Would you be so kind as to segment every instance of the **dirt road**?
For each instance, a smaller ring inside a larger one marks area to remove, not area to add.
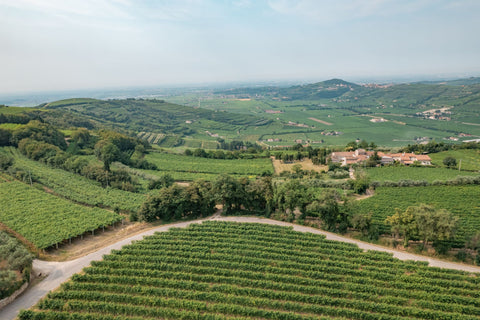
[[[344,237],[340,235],[308,227],[296,225],[280,221],[255,217],[222,217],[218,213],[209,218],[172,224],[155,228],[120,241],[80,258],[71,261],[61,262],[51,262],[35,260],[33,266],[35,274],[48,275],[41,282],[31,287],[13,302],[0,311],[0,319],[5,320],[13,320],[21,309],[28,309],[34,305],[50,291],[55,289],[70,278],[74,274],[79,272],[85,267],[89,266],[91,262],[101,260],[103,256],[110,253],[112,249],[119,249],[135,240],[141,240],[144,236],[151,235],[156,232],[163,232],[172,227],[186,227],[193,223],[200,223],[205,220],[211,220],[228,221],[261,223],[284,226],[292,226],[294,230],[301,232],[307,232],[326,235],[326,239],[357,244],[362,250],[374,250],[392,253],[394,257],[404,260],[427,261],[430,266],[480,273],[480,267],[472,266],[449,262],[418,255],[403,252]]]

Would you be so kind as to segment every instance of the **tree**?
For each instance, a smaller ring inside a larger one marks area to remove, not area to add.
[[[455,168],[457,166],[457,162],[455,158],[450,156],[443,158],[443,164],[449,168]]]
[[[355,142],[357,141],[352,141],[350,142],[346,145],[345,150],[348,151],[356,150],[358,147],[357,143]]]
[[[71,134],[72,142],[74,142],[81,148],[92,148],[96,142],[96,138],[91,135],[89,130],[88,130],[84,128],[79,128],[81,129],[76,130]]]
[[[173,217],[178,218],[182,216],[183,209],[185,205],[184,199],[183,188],[177,185],[166,188],[162,188],[156,195],[148,197],[146,201],[142,205],[139,211],[138,215],[140,219],[145,221],[150,222],[160,219],[161,220],[169,220]]]
[[[0,146],[9,146],[11,143],[12,133],[9,131],[5,129],[1,129],[0,127]]]
[[[119,148],[114,144],[113,143],[108,141],[103,140],[101,141],[95,145],[95,155],[96,153],[98,159],[104,162],[104,170],[106,171],[110,171],[110,166],[112,162],[119,160],[120,152]]]
[[[364,149],[368,149],[369,145],[367,141],[363,139],[359,142],[358,147]]]
[[[305,186],[296,179],[292,179],[278,185],[276,187],[274,191],[273,203],[278,210],[291,214],[291,219],[294,219],[295,215],[294,213],[297,208],[299,209],[303,217],[306,213],[306,206],[309,202],[309,195]]]
[[[449,212],[444,209],[437,209],[432,206],[424,204],[420,204],[419,206],[410,206],[403,213],[397,210],[395,214],[387,218],[385,221],[392,226],[392,231],[397,238],[399,234],[404,236],[404,246],[407,246],[410,239],[417,237],[421,239],[424,247],[430,241],[446,240],[452,238],[455,232],[458,220],[458,217],[454,216]]]
[[[339,206],[340,194],[335,190],[328,190],[317,195],[316,199],[306,206],[307,215],[319,217],[322,221],[325,229],[329,231],[346,232],[348,225],[349,210],[346,204]]]
[[[408,246],[409,240],[416,235],[417,231],[417,227],[415,219],[414,207],[408,207],[406,211],[402,212],[397,209],[396,210],[395,214],[386,218],[385,223],[391,225],[391,230],[394,235],[395,239],[403,235],[404,241],[404,247]]]
[[[292,171],[296,173],[297,174],[301,173],[302,171],[302,166],[300,164],[296,164],[292,166]]]
[[[271,211],[273,196],[273,190],[272,181],[271,177],[263,177],[263,178],[250,181],[248,183],[245,187],[246,194],[247,196],[244,203],[244,206],[251,211],[262,212],[268,215]]]
[[[371,240],[378,239],[378,229],[372,222],[372,213],[366,214],[357,213],[352,216],[350,220],[352,227],[358,230],[362,233],[363,236],[368,236]]]
[[[366,192],[370,185],[369,177],[367,172],[363,170],[358,170],[358,168],[355,172],[355,179],[351,181],[352,186],[355,193],[360,194],[362,194]]]
[[[451,213],[444,209],[437,209],[432,206],[422,204],[415,208],[415,218],[417,225],[419,239],[422,239],[424,248],[428,241],[446,240],[452,238],[455,233],[458,221],[458,217],[452,215]]]
[[[0,155],[0,170],[7,170],[14,162],[14,158],[7,155],[1,154]]]
[[[243,185],[239,181],[234,178],[230,176],[225,174],[221,174],[213,181],[212,186],[212,192],[216,201],[221,203],[223,206],[225,214],[233,209],[240,210],[245,197],[245,190]]]
[[[169,187],[174,184],[175,179],[174,181],[173,177],[168,174],[164,174],[155,180],[151,180],[148,185],[148,189],[150,190],[155,189],[159,189],[167,187]]]
[[[367,167],[375,167],[380,163],[381,159],[378,154],[376,150],[373,155],[367,159],[366,164]]]

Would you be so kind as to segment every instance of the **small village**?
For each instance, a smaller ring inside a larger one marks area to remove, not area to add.
[[[427,155],[417,155],[413,153],[385,153],[380,151],[376,153],[380,160],[380,165],[387,165],[392,164],[396,162],[400,164],[405,165],[419,164],[424,166],[431,165],[431,158]],[[375,156],[375,151],[367,151],[364,149],[358,149],[354,151],[344,152],[332,152],[330,157],[332,162],[339,163],[343,166],[348,166],[359,163],[367,161],[370,157]]]

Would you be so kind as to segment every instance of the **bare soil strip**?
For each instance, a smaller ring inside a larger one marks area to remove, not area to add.
[[[309,117],[309,119],[317,122],[320,123],[330,126],[334,124],[318,119],[313,117]]]

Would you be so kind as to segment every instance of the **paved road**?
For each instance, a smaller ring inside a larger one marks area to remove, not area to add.
[[[91,262],[101,260],[103,256],[110,253],[112,249],[119,249],[135,240],[141,240],[144,236],[151,235],[156,232],[163,232],[172,227],[185,227],[193,223],[200,223],[206,219],[177,223],[156,228],[120,241],[114,244],[101,249],[95,252],[74,260],[65,262],[49,262],[38,260],[34,260],[33,269],[36,274],[49,275],[39,283],[29,288],[19,297],[13,302],[0,311],[0,319],[5,320],[13,320],[21,309],[28,309],[34,305],[50,291],[55,289],[70,278],[74,274],[79,272],[85,267],[89,266]],[[253,217],[223,217],[217,214],[206,220],[213,220],[245,222],[261,223],[284,226],[292,226],[295,231],[306,232],[325,235],[327,239],[357,244],[362,250],[375,250],[392,253],[394,257],[404,260],[428,261],[430,266],[474,272],[480,273],[480,267],[472,266],[449,262],[418,255],[403,252],[344,237],[336,234],[316,229],[275,220]]]

